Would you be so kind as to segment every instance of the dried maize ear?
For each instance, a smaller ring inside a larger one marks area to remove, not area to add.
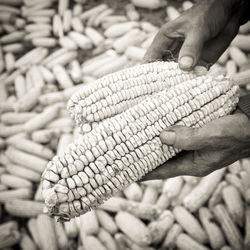
[[[67,222],[64,222],[65,231],[68,238],[73,238],[77,237],[78,233],[78,228],[76,222],[76,220],[74,219],[71,220]]]
[[[226,245],[224,246],[219,250],[232,250],[232,248]]]
[[[69,249],[69,243],[68,238],[65,231],[63,224],[64,223],[60,223],[55,220],[54,221],[55,229],[56,239],[57,237],[58,248],[61,249]]]
[[[19,244],[21,249],[24,250],[36,250],[37,248],[35,244],[31,238],[26,232],[25,230],[22,230],[21,234],[21,238]]]
[[[38,114],[34,117],[28,121],[24,124],[24,129],[29,133],[42,128],[46,126],[46,124],[56,118],[59,112],[59,106],[56,104],[53,105],[46,108],[45,108],[43,112]]]
[[[15,176],[16,175],[6,174],[2,174],[0,177],[0,182],[5,185],[11,188],[27,188],[31,189],[32,188],[32,184],[31,181],[28,180],[21,177]]]
[[[229,49],[229,54],[233,61],[234,60],[235,62],[239,67],[244,64],[247,63],[248,59],[246,54],[239,48],[235,46],[231,46]]]
[[[172,62],[154,62],[148,64],[135,66],[135,67],[125,69],[105,76],[95,81],[88,87],[84,87],[74,94],[68,102],[68,109],[70,112],[72,117],[76,120],[77,124],[86,123],[97,122],[103,119],[111,117],[121,112],[138,103],[143,99],[152,94],[174,86],[182,82],[195,77],[194,73],[188,73],[181,71],[176,63]]]
[[[39,214],[37,218],[37,231],[38,231],[41,244],[41,250],[56,250],[58,249],[57,236],[56,238],[55,227],[54,222],[52,218],[45,214]]]
[[[10,200],[5,203],[5,209],[9,214],[14,216],[21,217],[25,218],[34,217],[38,215],[43,213],[43,210],[44,206],[42,202],[33,201],[29,200],[17,199],[12,199],[14,200]]]
[[[116,214],[115,219],[116,223],[122,232],[126,235],[132,240],[140,245],[148,245],[150,244],[152,240],[152,236],[149,229],[141,220],[129,213],[122,211],[121,211]]]
[[[125,199],[120,197],[113,197],[100,206],[103,209],[107,211],[113,212],[117,212],[121,210],[126,211],[134,215],[139,218],[147,220],[150,220],[157,219],[162,212],[163,210],[155,205],[128,200]]]
[[[152,236],[152,240],[151,243],[156,244],[160,243],[169,230],[172,226],[174,222],[174,218],[173,214],[169,210],[165,210],[159,217],[157,220],[153,221],[148,224],[148,227]]]
[[[84,249],[89,250],[108,250],[101,242],[97,237],[91,235],[87,235],[89,236],[86,236],[83,243]]]
[[[190,210],[192,212],[194,212],[198,210],[209,198],[219,183],[222,178],[225,171],[225,169],[222,169],[215,171],[209,175],[204,177],[192,191],[192,192],[185,197],[183,201],[184,206]]]
[[[203,227],[205,230],[208,236],[209,242],[213,250],[214,249],[219,249],[223,246],[225,245],[225,240],[223,234],[221,230],[216,223],[213,222],[213,216],[209,210],[209,209],[205,207],[201,207],[199,210],[199,218]]]
[[[29,231],[36,245],[40,250],[41,248],[41,241],[37,226],[37,220],[36,218],[32,218],[28,220],[27,225]]]
[[[115,241],[112,236],[109,232],[102,228],[100,228],[97,235],[102,244],[107,248],[105,249],[112,250],[117,250],[118,248]]]
[[[80,216],[80,234],[86,235],[97,234],[99,230],[99,225],[97,217],[95,211],[91,211],[85,214]],[[83,237],[82,238],[83,240]]]
[[[38,185],[34,195],[34,200],[37,201],[43,201],[44,203],[44,200],[42,196],[42,185],[40,181],[39,185]]]
[[[173,200],[179,193],[182,187],[183,183],[183,178],[181,176],[177,176],[179,177],[170,178],[164,181],[163,187],[162,190],[163,193],[166,193],[167,197],[168,195],[169,200]]]
[[[109,38],[119,37],[126,34],[129,31],[134,28],[138,28],[139,27],[139,23],[138,22],[130,21],[132,22],[117,23],[109,27],[105,30],[104,35]]]
[[[53,151],[49,148],[41,144],[35,142],[31,140],[24,138],[15,137],[7,139],[7,144],[14,146],[15,148],[23,151],[28,153],[32,155],[35,155],[44,159],[50,160],[53,156]]]
[[[175,249],[173,248],[176,247],[176,240],[179,234],[181,234],[183,231],[182,227],[179,224],[175,223],[169,230],[167,233],[166,237],[162,244],[162,248],[163,247],[171,249]]]
[[[141,178],[147,173],[176,155],[180,150],[162,144],[159,137],[161,131],[169,126],[176,124],[195,127],[199,127],[210,121],[230,113],[235,107],[238,100],[238,87],[233,85],[232,81],[222,77],[213,78],[205,75],[176,85],[170,88],[154,94],[138,104],[117,115],[102,121],[89,132],[80,137],[75,143],[68,146],[64,155],[54,157],[43,174],[43,193],[46,205],[50,214],[68,217],[78,216],[101,204],[116,192],[121,190]],[[80,98],[75,95],[76,102]],[[114,77],[119,76],[118,72]],[[106,81],[106,85],[110,82]]]
[[[158,198],[155,204],[158,208],[163,210],[168,208],[170,204],[170,201],[166,193],[161,193]]]
[[[1,191],[0,194],[0,203],[4,203],[14,199],[30,199],[32,196],[32,190],[27,188],[18,188],[20,189],[16,189]]]
[[[18,230],[18,227],[17,222],[13,221],[8,221],[10,222],[7,222],[0,224],[0,248],[2,249],[13,246],[14,245],[18,242],[19,242],[21,236]]]
[[[158,196],[159,192],[158,194],[157,188],[156,190],[154,187],[147,186],[144,190],[143,196],[141,202],[147,204],[155,204],[157,200]]]
[[[245,249],[249,249],[250,247],[250,206],[247,206],[245,212],[245,232],[244,243]]]
[[[129,20],[134,21],[138,21],[140,19],[140,15],[138,11],[136,10],[134,5],[129,3],[128,5],[127,3],[125,7],[126,15],[127,16]]]
[[[233,185],[229,185],[229,186],[223,188],[222,192],[222,196],[225,203],[228,211],[233,221],[237,224],[242,227],[244,223],[244,204],[241,197],[240,193]]]
[[[241,234],[238,228],[235,224],[230,217],[228,212],[224,205],[220,204],[218,204],[213,208],[213,212],[215,216],[216,219],[221,226],[225,236],[227,240],[234,250],[242,250],[243,248],[243,239]]]
[[[132,183],[132,184],[128,186],[128,187],[123,190],[123,192],[126,198],[130,200],[139,201],[142,199],[143,195],[143,191],[141,187],[138,183]]]
[[[192,238],[186,234],[185,233],[181,233],[177,238],[176,243],[178,249],[181,250],[209,250],[209,248],[199,243]]]
[[[111,234],[115,234],[118,230],[118,228],[112,216],[110,215],[106,212],[102,210],[98,209],[96,211],[96,215],[101,226],[103,228],[108,232]]]
[[[6,155],[11,162],[22,165],[22,166],[40,173],[43,172],[46,167],[46,166],[48,163],[48,161],[44,159],[34,155],[32,155],[17,149],[11,146],[9,146],[6,151]]]
[[[245,193],[243,184],[238,176],[230,173],[227,173],[225,177],[225,179],[227,183],[232,185],[236,188],[237,188],[239,192],[240,192],[243,197],[244,197]]]
[[[249,34],[247,35],[238,34],[232,41],[231,45],[234,46],[235,46],[245,51],[249,51],[250,49],[250,36]]]
[[[195,184],[189,183],[190,182],[185,182],[185,183],[181,189],[179,193],[171,202],[171,204],[173,207],[183,204],[183,201],[186,196],[190,193],[191,193],[194,188]]]
[[[33,112],[27,112],[19,113],[11,112],[7,112],[3,114],[1,114],[1,121],[5,124],[11,125],[23,123],[34,117],[37,113]]]
[[[213,209],[211,208],[218,204],[222,202],[222,192],[223,188],[227,186],[227,185],[226,181],[221,181],[217,186],[210,198],[208,202],[208,205],[209,209]]]
[[[166,1],[158,0],[150,0],[146,1],[140,0],[132,0],[131,3],[137,7],[148,9],[152,10],[164,7],[167,4]]]
[[[182,227],[193,239],[202,244],[206,243],[208,242],[208,238],[207,234],[202,227],[197,219],[187,210],[184,207],[178,206],[173,209],[173,212],[176,220]]]

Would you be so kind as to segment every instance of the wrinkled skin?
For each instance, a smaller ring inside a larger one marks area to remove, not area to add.
[[[178,58],[178,61],[181,68],[185,70],[191,70],[196,64],[209,66],[215,62],[225,50],[237,33],[240,25],[246,21],[245,14],[244,12],[246,7],[244,1],[236,0],[199,0],[192,8],[186,11],[176,19],[165,24],[161,28],[147,52],[144,59],[146,61],[153,61],[157,60]],[[190,59],[183,60],[183,57],[190,57]]]
[[[168,161],[164,164],[146,175],[143,179],[143,181],[147,180],[167,178],[181,175],[204,176],[218,169],[226,166],[234,162],[239,159],[250,156],[250,121],[245,114],[239,112],[235,114],[226,116],[211,122],[201,128],[197,129],[179,126],[174,126],[162,132],[160,136],[161,142],[185,150],[176,157]]]
[[[174,20],[169,22],[162,26],[145,56],[145,61],[164,60],[178,57],[179,66],[184,70],[191,70],[197,65],[204,65],[208,66],[213,64],[225,50],[237,33],[240,25],[244,23],[247,19],[245,14],[246,6],[250,1],[230,0],[201,0],[190,9]],[[237,109],[235,113],[211,122],[201,128],[197,129],[179,126],[173,126],[162,132],[160,136],[162,143],[184,150],[176,157],[170,160],[145,176],[142,181],[155,179],[159,179],[173,177],[181,175],[204,176],[218,169],[226,166],[242,158],[250,156],[250,121],[246,115]]]

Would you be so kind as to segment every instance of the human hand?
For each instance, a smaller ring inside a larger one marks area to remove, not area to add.
[[[170,178],[181,175],[204,176],[218,169],[226,166],[234,162],[239,159],[250,156],[250,121],[247,116],[239,111],[234,114],[220,118],[209,123],[200,128],[196,129],[188,127],[178,126],[173,126],[164,131],[160,134],[160,138],[163,144],[167,144],[180,149],[186,150],[176,156],[146,175],[141,181]]]
[[[200,0],[191,8],[186,11],[176,19],[163,25],[157,34],[153,42],[147,52],[144,58],[145,62],[178,58],[180,68],[184,70],[190,70],[197,64],[205,66],[208,66],[214,63],[226,49],[238,32],[239,26],[246,21],[246,14],[247,8],[250,2],[246,0]]]

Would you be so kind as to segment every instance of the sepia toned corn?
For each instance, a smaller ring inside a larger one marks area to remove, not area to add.
[[[130,107],[138,103],[153,93],[158,92],[182,82],[195,77],[194,73],[189,73],[181,71],[176,63],[172,62],[155,62],[147,64],[140,65],[122,70],[105,76],[91,84],[89,88],[85,87],[76,92],[71,98],[68,103],[68,109],[78,125],[84,122],[86,123],[97,122],[115,115],[124,111]]]
[[[74,144],[70,144],[63,155],[54,157],[47,167],[43,174],[43,194],[49,214],[58,216],[62,219],[68,219],[82,214],[96,207],[112,196],[116,192],[122,190],[130,184],[140,179],[146,174],[176,155],[180,150],[161,143],[159,136],[161,131],[172,125],[182,125],[196,127],[200,127],[210,121],[230,113],[235,107],[238,100],[238,87],[233,85],[231,80],[219,77],[215,78],[203,75],[191,80],[185,81],[166,89],[147,97],[139,103],[121,113],[100,122],[89,132],[80,137]],[[88,88],[79,92],[78,98],[75,94],[73,98],[78,101],[90,92],[97,90]],[[103,84],[100,80],[99,86],[112,86],[112,79],[109,83],[107,78],[103,78]],[[129,79],[129,74],[124,72],[123,77]],[[122,77],[122,74],[116,73],[113,77]],[[162,82],[157,80],[155,86]],[[148,84],[143,83],[139,89]],[[98,101],[94,98],[93,103]],[[80,93],[83,93],[81,98]]]

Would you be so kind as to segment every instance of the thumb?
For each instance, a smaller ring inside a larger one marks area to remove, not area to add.
[[[200,149],[204,147],[204,143],[206,142],[204,133],[202,133],[201,129],[187,127],[181,126],[174,126],[167,130],[162,131],[160,135],[160,139],[163,144],[166,144],[180,149],[189,150],[196,150]]]
[[[191,31],[186,34],[186,37],[182,46],[179,53],[179,60],[178,58],[180,68],[184,70],[190,70],[196,65],[198,61],[204,44],[205,38],[204,32],[197,28],[197,30],[195,30]]]

